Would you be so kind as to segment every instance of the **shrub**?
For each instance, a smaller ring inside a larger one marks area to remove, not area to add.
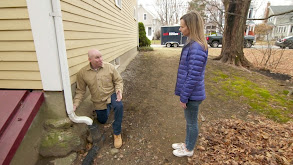
[[[160,40],[161,34],[161,30],[157,30],[154,35],[154,39],[156,40]]]
[[[144,29],[144,24],[141,22],[138,23],[139,29],[139,47],[146,46],[150,46],[151,42],[146,36],[145,27]]]
[[[148,46],[149,47],[139,47],[139,51],[153,51],[154,49],[153,48]]]

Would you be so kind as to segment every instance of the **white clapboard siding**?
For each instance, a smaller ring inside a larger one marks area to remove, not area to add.
[[[95,48],[100,50],[102,53],[104,61],[109,62],[137,47],[138,30],[137,22],[134,18],[133,13],[134,8],[136,5],[136,0],[123,0],[122,9],[118,8],[115,4],[115,1],[101,0],[81,0],[77,1],[69,0],[61,0],[62,18],[63,20],[64,34],[66,41],[66,45],[71,82],[74,83],[76,78],[76,73],[83,67],[88,64],[88,59],[87,54],[88,50]]]

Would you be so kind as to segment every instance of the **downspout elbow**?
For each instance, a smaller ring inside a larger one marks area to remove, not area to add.
[[[88,125],[92,125],[93,121],[91,118],[84,116],[77,116],[74,112],[70,114],[68,114],[68,116],[72,122],[73,121],[75,123],[84,123]]]

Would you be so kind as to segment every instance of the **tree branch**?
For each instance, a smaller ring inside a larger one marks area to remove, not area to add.
[[[277,14],[274,14],[269,16],[265,18],[255,19],[246,19],[249,20],[266,20],[274,16],[284,15],[289,13],[293,12],[293,10],[291,10],[289,11]]]

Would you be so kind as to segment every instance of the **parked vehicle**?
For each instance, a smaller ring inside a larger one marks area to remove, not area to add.
[[[275,43],[275,45],[281,47],[279,48],[285,49],[287,46],[289,49],[293,49],[293,36],[289,36],[287,37],[286,37],[282,39],[277,40]]]
[[[166,47],[177,47],[185,43],[187,39],[187,37],[183,36],[181,32],[179,30],[180,26],[164,26],[162,27],[161,28],[161,45],[166,45]]]
[[[217,46],[222,45],[222,41],[223,37],[222,35],[210,35],[206,37],[208,44],[212,47],[219,47]],[[249,36],[244,36],[244,47],[247,48],[251,48],[253,44],[254,46],[255,42],[255,37],[253,36],[247,35]]]

